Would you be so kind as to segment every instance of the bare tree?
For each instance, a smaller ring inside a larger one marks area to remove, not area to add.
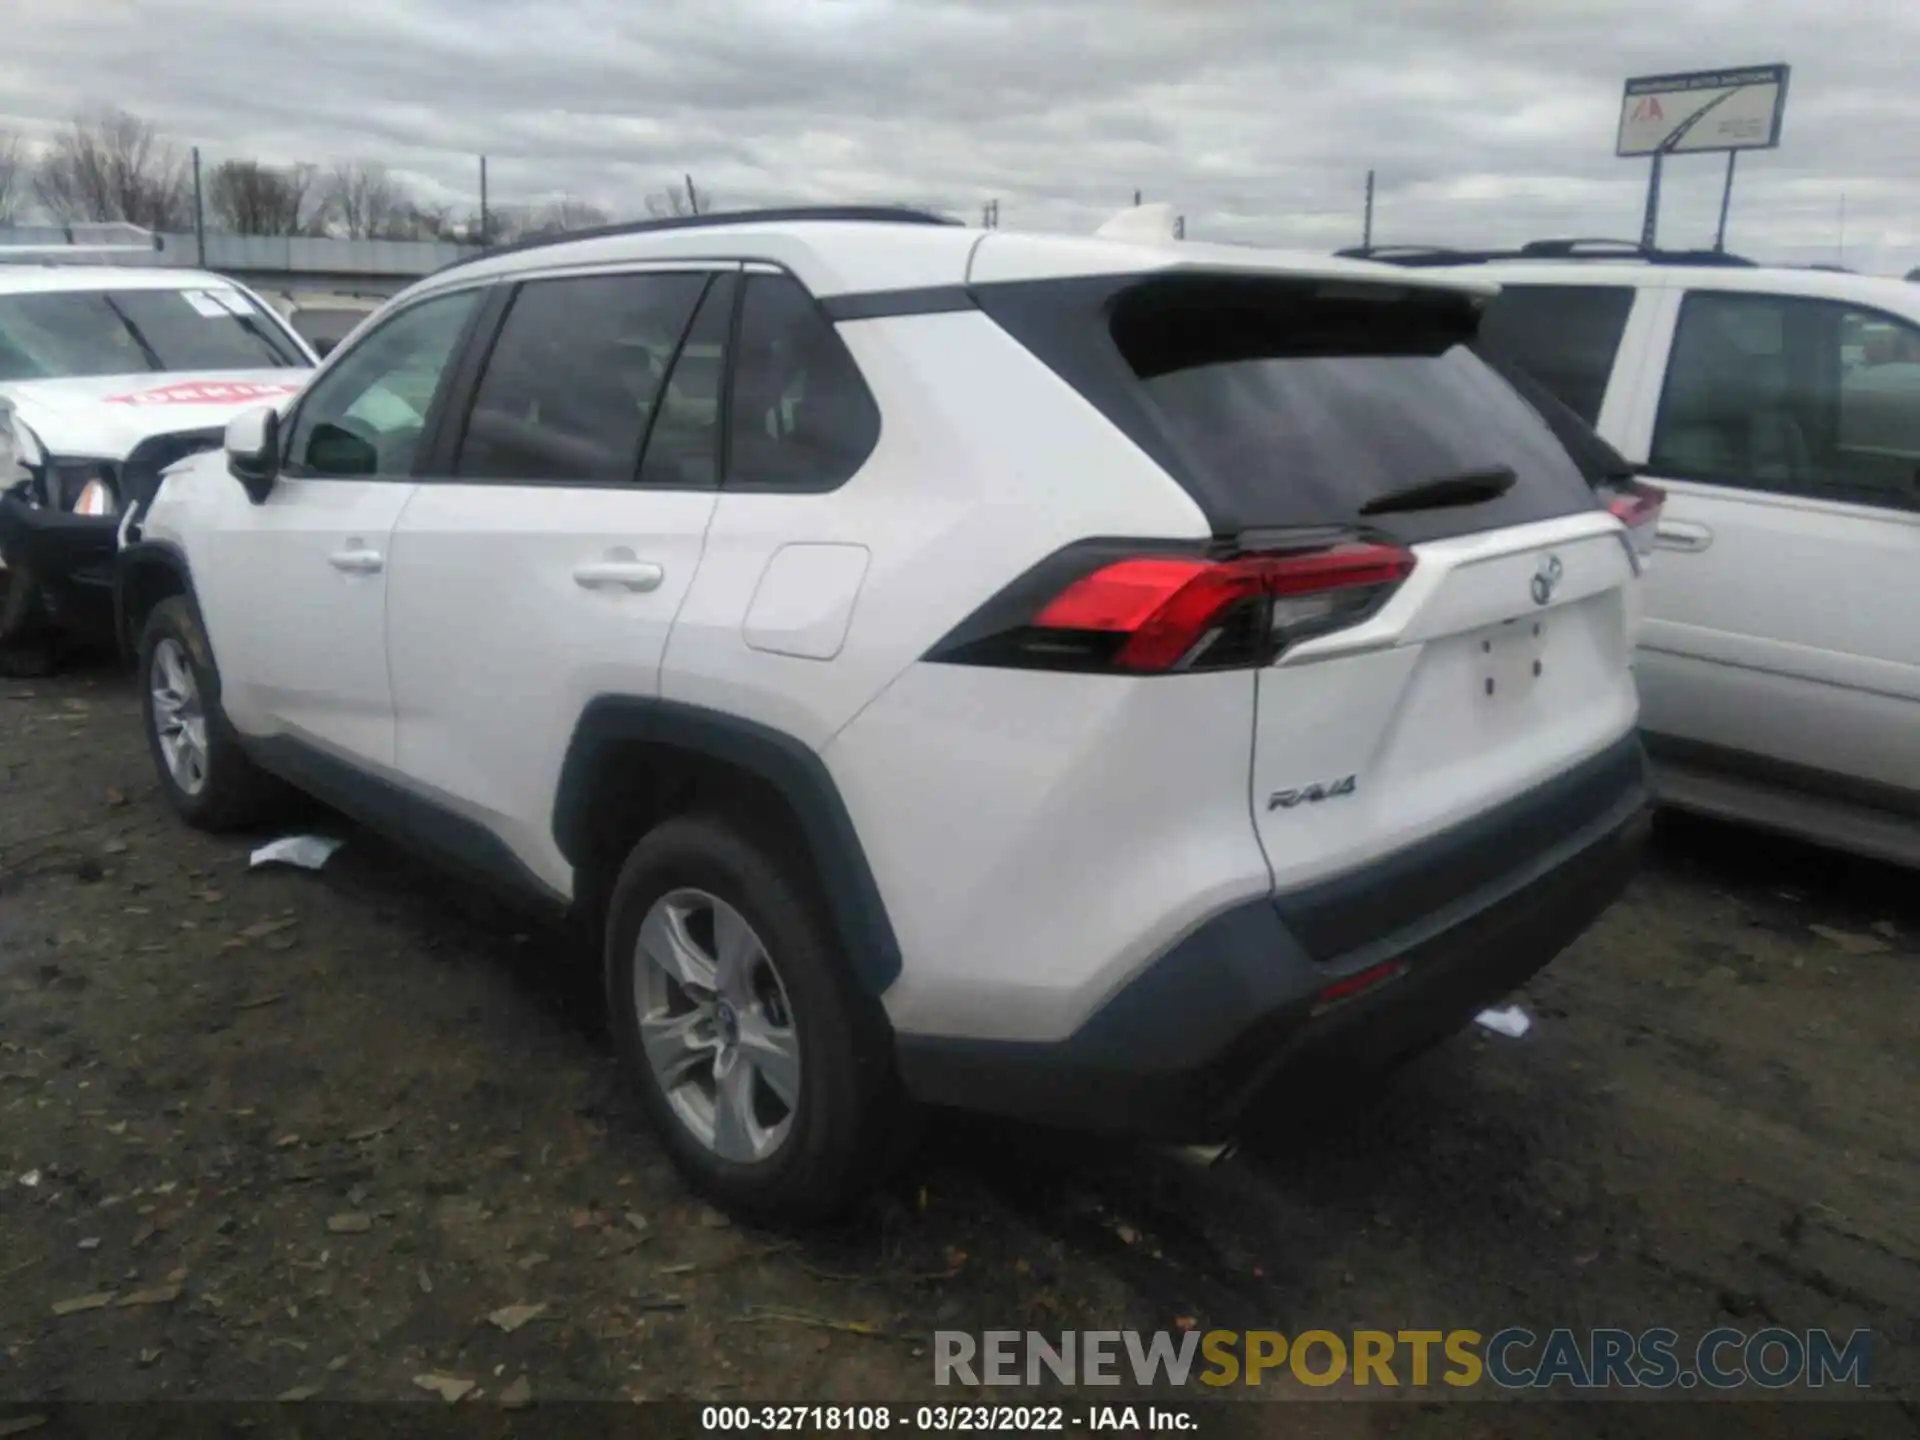
[[[403,200],[396,210],[382,238],[430,241],[457,239],[461,234],[463,222],[455,219],[450,206]]]
[[[383,166],[344,164],[336,167],[325,186],[327,223],[351,239],[394,238],[392,232],[403,227],[411,204],[401,185],[392,178]]]
[[[207,183],[207,197],[215,225],[233,233],[252,235],[292,235],[308,233],[315,227],[317,204],[316,170],[308,164],[276,169],[253,161],[226,161],[213,169]]]
[[[33,187],[40,204],[60,223],[121,221],[160,231],[187,229],[193,222],[187,164],[180,152],[148,123],[122,110],[107,108],[78,118],[53,142],[34,175]]]
[[[25,203],[29,167],[19,138],[12,134],[0,133],[0,225],[12,225],[16,223]]]
[[[692,216],[712,212],[712,195],[698,191],[690,175],[679,182],[670,183],[664,191],[648,195],[645,202],[648,213],[657,218]]]

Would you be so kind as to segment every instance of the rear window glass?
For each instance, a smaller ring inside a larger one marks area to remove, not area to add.
[[[1621,286],[1546,286],[1509,284],[1490,303],[1481,323],[1481,343],[1488,351],[1517,363],[1590,425],[1597,421],[1635,293]]]
[[[1473,316],[1465,301],[1454,296],[1425,297],[1387,287],[1339,287],[1227,279],[1143,285],[1114,305],[1112,338],[1191,472],[1199,472],[1209,493],[1226,497],[1246,527],[1362,524],[1361,508],[1387,495],[1448,478],[1511,469],[1516,479],[1505,495],[1475,503],[1405,512],[1367,522],[1412,540],[1543,519],[1592,507],[1592,491],[1539,412],[1472,350]]]

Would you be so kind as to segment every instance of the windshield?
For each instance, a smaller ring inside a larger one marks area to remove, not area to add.
[[[228,287],[193,290],[61,291],[0,296],[0,382],[141,373],[303,367],[307,364],[278,326],[237,290]]]

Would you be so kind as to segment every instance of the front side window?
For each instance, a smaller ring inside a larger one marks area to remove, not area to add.
[[[1518,365],[1591,426],[1597,421],[1633,301],[1634,290],[1619,286],[1508,285],[1489,303],[1480,323],[1479,344],[1490,354]]]
[[[276,323],[239,290],[224,286],[189,290],[143,289],[44,292],[0,296],[0,382],[133,374],[302,367],[308,364]]]
[[[532,281],[521,287],[494,344],[470,410],[454,468],[456,477],[534,483],[632,484],[640,464],[641,450],[665,378],[710,279],[702,272],[609,275]]]
[[[1920,502],[1920,330],[1906,321],[1839,302],[1788,296],[1704,293],[1689,294],[1682,305],[1651,450],[1651,468],[1672,478],[1911,510]]]
[[[879,439],[879,409],[838,332],[805,289],[789,276],[757,274],[747,277],[739,321],[729,424],[729,457],[725,484],[729,489],[816,492],[834,489],[857,472]]]
[[[298,410],[287,440],[285,462],[289,474],[308,477],[401,476],[411,474],[433,400],[483,292],[473,289],[434,297],[404,309],[364,335],[312,388]]]

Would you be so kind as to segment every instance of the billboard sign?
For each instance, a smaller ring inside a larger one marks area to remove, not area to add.
[[[1639,77],[1626,81],[1615,152],[1622,157],[1775,148],[1779,145],[1790,66],[1778,64],[1734,69]]]

